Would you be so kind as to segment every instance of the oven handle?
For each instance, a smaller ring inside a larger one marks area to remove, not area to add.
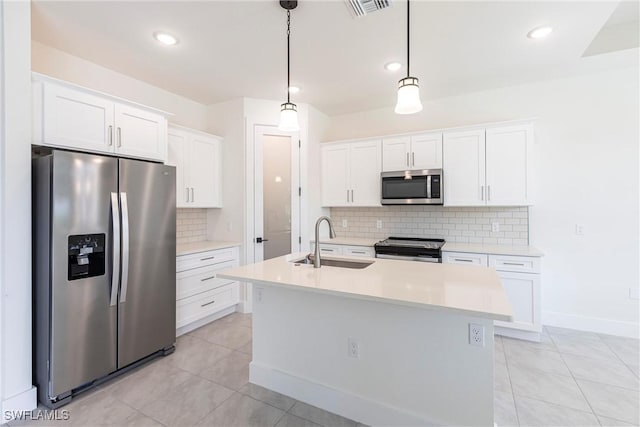
[[[405,260],[412,261],[426,262],[435,263],[440,263],[442,258],[438,258],[434,257],[432,258],[420,257],[404,256],[394,255],[380,254],[376,254],[376,258],[385,259]]]

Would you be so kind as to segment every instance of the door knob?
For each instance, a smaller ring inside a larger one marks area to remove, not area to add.
[[[264,239],[261,237],[257,237],[256,239],[256,243],[261,243],[269,241],[267,240],[269,239]]]

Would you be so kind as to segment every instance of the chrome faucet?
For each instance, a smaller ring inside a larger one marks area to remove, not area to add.
[[[319,239],[320,241],[319,233],[320,225],[323,220],[326,220],[329,226],[330,235],[331,239],[336,237],[331,220],[328,216],[322,216],[316,221],[315,230],[315,239],[314,264],[314,268],[321,268],[320,249],[320,244]]]

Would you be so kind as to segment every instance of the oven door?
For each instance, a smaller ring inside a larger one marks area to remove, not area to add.
[[[416,171],[382,172],[381,176],[381,194],[382,192],[381,204],[386,205],[425,204],[442,204],[442,170],[420,170]]]

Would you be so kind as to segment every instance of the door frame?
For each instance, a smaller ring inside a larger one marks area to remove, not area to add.
[[[255,239],[263,234],[263,221],[258,221],[258,218],[263,219],[263,193],[257,188],[263,184],[262,178],[262,151],[263,147],[262,138],[268,136],[291,137],[291,143],[291,252],[299,252],[301,248],[301,195],[298,189],[301,188],[300,151],[301,146],[299,132],[288,132],[279,130],[275,125],[254,125],[253,146],[253,199],[253,233],[248,233],[253,251],[253,262],[259,262],[263,260],[263,245],[256,243]]]

